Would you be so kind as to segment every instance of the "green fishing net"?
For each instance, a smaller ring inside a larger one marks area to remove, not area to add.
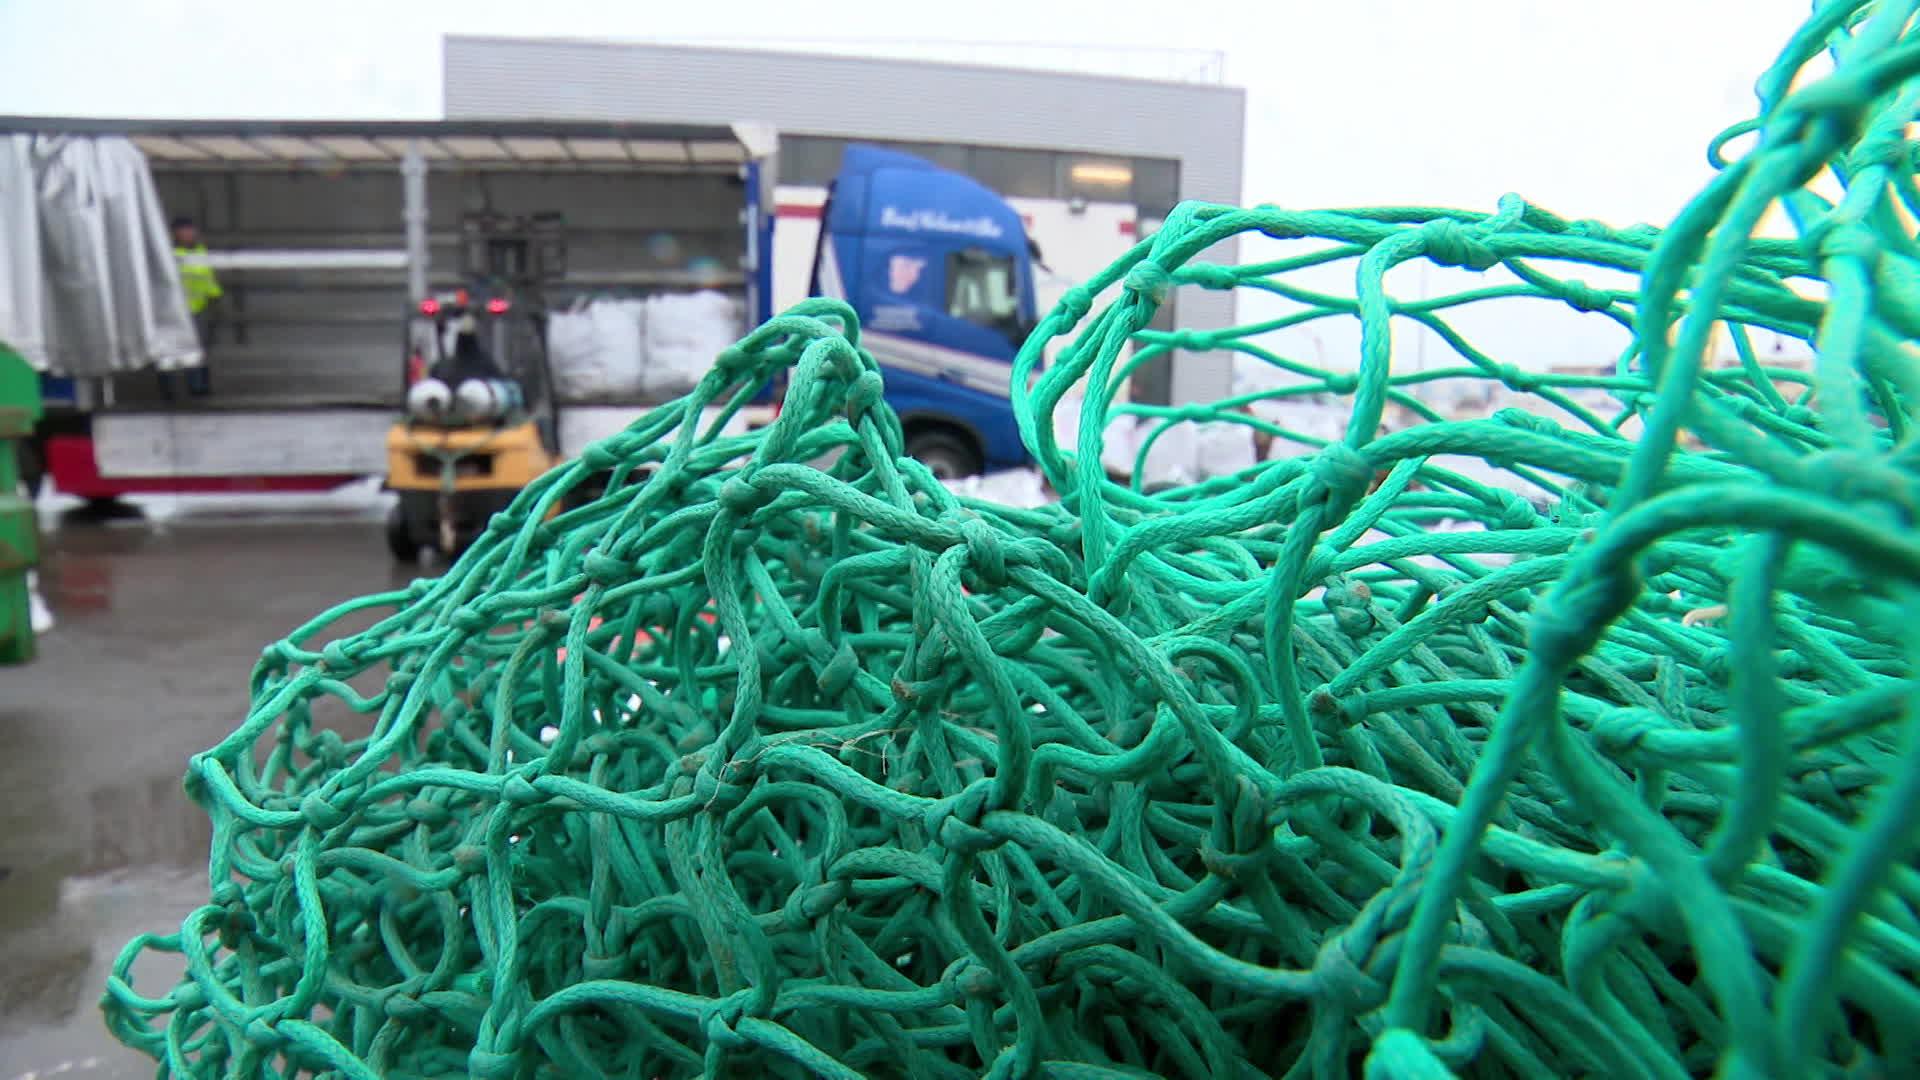
[[[1760,114],[1715,144],[1716,178],[1663,229],[1568,221],[1510,196],[1493,211],[1239,209],[1193,203],[1047,316],[1014,365],[1014,409],[1057,503],[1021,509],[954,495],[909,458],[851,311],[827,299],[804,302],[725,351],[697,388],[530,486],[444,577],[343,604],[265,650],[244,724],[192,763],[187,789],[213,820],[209,904],[121,954],[103,1004],[111,1031],[179,1076],[783,1077],[1706,1076],[1903,1075],[1920,1059],[1920,725],[1915,721],[1920,265],[1910,122],[1920,97],[1920,37],[1908,2],[1822,4],[1759,84]],[[1294,450],[1227,476],[1155,490],[1102,468],[1103,434],[1123,415],[1152,426],[1235,423]],[[1455,324],[1490,303],[1570,306],[1568,320],[1610,320],[1631,345],[1599,373],[1522,369],[1482,353]],[[1162,408],[1119,401],[1128,373],[1172,349],[1271,365],[1284,379],[1227,401]],[[1147,329],[1171,291],[1257,289],[1289,305],[1267,323],[1208,333]],[[1271,344],[1305,323],[1357,325],[1358,354],[1326,371]],[[1443,418],[1421,387],[1477,378],[1531,404],[1469,419]],[[1345,434],[1321,446],[1262,408],[1308,394],[1340,399]],[[1388,273],[1423,259],[1478,283],[1428,300],[1396,300]],[[787,387],[777,422],[744,435],[724,421],[776,378]],[[1220,266],[1203,253],[1231,236],[1285,240],[1276,259]],[[181,954],[186,974],[172,989],[136,985],[132,968],[149,951]],[[1456,362],[1409,371],[1395,344],[1418,332],[1446,342]],[[1771,363],[1760,336],[1803,343],[1807,365]],[[1785,213],[1794,238],[1755,238],[1767,214]],[[1078,406],[1076,438],[1056,438],[1056,412]]]

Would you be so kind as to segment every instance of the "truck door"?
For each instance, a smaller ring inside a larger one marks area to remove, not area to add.
[[[1019,214],[979,183],[909,155],[862,146],[849,147],[826,208],[814,279],[816,293],[848,299],[862,321],[863,342],[885,369],[888,401],[901,416],[910,451],[939,473],[959,475],[990,467],[1014,467],[1028,460],[1009,406],[1011,362],[1035,317],[1030,249]]]

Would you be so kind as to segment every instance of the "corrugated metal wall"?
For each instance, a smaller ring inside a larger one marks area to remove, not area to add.
[[[558,40],[449,36],[444,45],[444,108],[449,119],[587,119],[697,123],[768,122],[783,131],[862,138],[919,140],[1175,157],[1181,161],[1181,197],[1231,203],[1241,201],[1245,98],[1239,88],[1026,70],[809,54]],[[1225,396],[1231,390],[1230,366],[1225,358],[1183,358],[1174,371],[1174,400]],[[1227,294],[1184,290],[1180,298],[1179,323],[1204,330],[1231,325],[1234,305]],[[1231,261],[1238,246],[1228,244],[1212,257]]]

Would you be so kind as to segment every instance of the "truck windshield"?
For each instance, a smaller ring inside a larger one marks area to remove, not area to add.
[[[951,253],[948,258],[946,285],[947,315],[1002,333],[1017,345],[1022,334],[1015,265],[1012,256],[988,253],[976,248]]]

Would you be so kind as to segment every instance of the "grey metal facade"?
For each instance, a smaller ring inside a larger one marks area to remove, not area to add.
[[[890,140],[930,141],[1177,158],[1181,197],[1236,204],[1241,201],[1246,96],[1240,88],[1009,68],[816,54],[549,39],[448,36],[444,44],[444,112],[449,119],[580,119],[690,123],[766,122],[785,132]],[[1226,396],[1231,387],[1230,365],[1225,357],[1182,357],[1173,374],[1172,397],[1178,401]],[[1179,322],[1208,330],[1232,324],[1233,300],[1227,293],[1188,291],[1180,297]],[[1228,243],[1211,256],[1231,261],[1238,246]]]

